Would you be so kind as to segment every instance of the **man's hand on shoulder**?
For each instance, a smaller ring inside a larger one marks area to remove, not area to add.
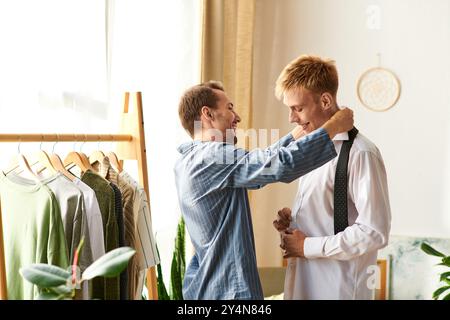
[[[297,125],[291,132],[292,136],[293,136],[294,140],[297,140],[308,134],[303,128],[301,125]]]
[[[353,111],[347,108],[343,108],[337,112],[322,126],[327,132],[331,139],[338,133],[346,132],[352,129],[354,124],[353,115]]]

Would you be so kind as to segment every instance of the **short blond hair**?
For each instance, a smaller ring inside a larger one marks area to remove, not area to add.
[[[335,61],[327,59],[323,59],[317,56],[305,55],[301,55],[290,63],[283,69],[276,82],[275,94],[277,98],[281,100],[285,92],[292,89],[303,88],[307,89],[315,93],[320,95],[325,92],[328,92],[336,97],[338,86],[338,73],[335,65]]]

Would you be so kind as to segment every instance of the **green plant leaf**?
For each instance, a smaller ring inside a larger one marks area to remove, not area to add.
[[[70,278],[71,274],[67,271],[59,267],[51,265],[43,264],[32,264],[31,266],[22,268],[19,271],[23,278],[39,287],[43,288],[54,287],[66,284],[67,280]]]
[[[135,250],[129,247],[123,247],[112,250],[101,257],[87,268],[82,275],[82,280],[89,280],[96,277],[100,276],[109,277],[116,277],[127,267],[129,259],[135,254]]]
[[[66,285],[59,285],[61,286],[49,288],[50,291],[56,294],[60,295],[71,296],[73,289],[70,287]]]
[[[449,289],[450,289],[450,286],[445,286],[443,287],[442,287],[438,289],[434,292],[433,293],[433,299],[437,299],[441,294]]]
[[[450,300],[450,293],[446,295],[442,300]]]
[[[436,265],[438,265],[450,267],[450,261],[446,260],[445,262],[443,258],[443,262],[442,262]]]
[[[59,300],[63,298],[62,296],[56,293],[52,292],[43,292],[35,299],[38,300]]]
[[[177,226],[177,235],[175,241],[175,249],[173,255],[171,269],[171,285],[170,290],[172,300],[183,300],[182,287],[185,271],[185,224],[182,216]]]
[[[421,245],[421,249],[426,253],[430,255],[442,257],[444,257],[446,256],[442,253],[436,250],[429,245],[424,242]]]
[[[450,256],[448,256],[442,259],[442,263],[447,266],[450,266]]]
[[[173,256],[171,268],[171,296],[172,300],[183,300],[182,291],[182,283],[180,269],[180,265],[178,257],[178,252],[176,249],[173,254]]]
[[[180,267],[181,281],[185,280],[184,279],[186,262],[185,261],[185,255],[186,257],[185,250],[185,223],[183,217],[181,217],[178,229],[178,246],[177,246],[179,250],[178,252],[178,256]]]
[[[444,281],[450,277],[450,272],[445,272],[441,274],[440,277],[440,281]]]

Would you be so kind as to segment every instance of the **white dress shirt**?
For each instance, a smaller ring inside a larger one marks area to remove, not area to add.
[[[385,167],[380,153],[376,146],[359,132],[355,139],[349,155],[348,171],[348,211],[349,227],[334,236],[334,179],[338,157],[299,179],[299,188],[292,209],[292,228],[297,228],[307,235],[304,244],[304,258],[290,258],[287,265],[285,285],[285,299],[373,299],[374,280],[377,255],[377,250],[387,245],[390,230],[391,216]],[[348,133],[343,133],[335,136],[333,140],[337,152],[339,153],[343,140],[348,140]]]

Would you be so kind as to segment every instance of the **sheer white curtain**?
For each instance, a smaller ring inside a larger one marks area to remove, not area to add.
[[[108,127],[105,42],[105,1],[75,0],[16,0],[14,1],[0,1],[0,41],[2,45],[0,52],[0,106],[3,132],[64,132],[77,131],[84,132],[93,128]]]
[[[199,82],[200,18],[200,0],[181,0],[159,1],[132,0],[111,2],[112,37],[110,37],[111,55],[111,91],[120,108],[122,96],[118,95],[125,90],[142,91],[149,175],[150,196],[153,224],[161,257],[164,278],[167,285],[170,279],[170,267],[177,224],[180,216],[173,172],[174,162],[177,156],[176,148],[187,136],[181,128],[178,118],[178,103],[183,90]],[[188,260],[190,259],[190,240],[187,244]]]
[[[0,0],[0,99],[0,132],[51,133],[77,132],[81,133],[98,132],[111,132],[117,128],[110,120],[108,105],[106,45],[105,36],[105,2],[86,0]],[[17,144],[2,143],[0,147],[2,154],[0,161],[2,168],[8,163],[11,155],[18,151]],[[40,145],[27,143],[20,146],[23,153],[39,150]],[[55,151],[62,153],[74,148],[73,144],[58,144]],[[51,149],[53,145],[48,143],[41,146],[44,150]]]
[[[143,91],[144,113],[149,170],[150,196],[154,229],[160,249],[165,279],[170,279],[169,275],[176,225],[180,216],[173,174],[173,165],[177,153],[176,148],[181,141],[188,139],[179,124],[177,109],[179,97],[187,87],[197,83],[199,79],[199,57],[200,0],[173,0],[163,1],[129,0],[125,1],[59,0],[0,0],[0,112],[1,132],[55,133],[74,132],[116,132],[118,128],[117,118],[121,111],[123,91]],[[4,168],[9,156],[17,151],[17,144],[0,144],[1,159],[0,165]],[[81,147],[81,143],[74,145],[60,143],[55,149],[58,153]],[[22,152],[38,150],[39,144],[21,144]],[[83,145],[83,151],[97,148],[97,143]],[[51,150],[52,143],[44,143],[43,150]]]

